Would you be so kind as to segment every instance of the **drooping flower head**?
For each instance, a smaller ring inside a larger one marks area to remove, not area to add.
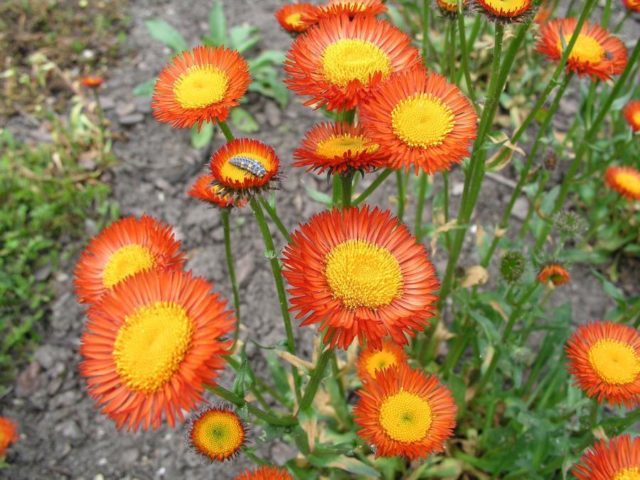
[[[571,472],[578,480],[636,480],[640,478],[640,438],[633,438],[629,435],[622,435],[606,440],[600,440],[583,454],[578,464],[574,465]]]
[[[608,186],[630,200],[640,200],[640,171],[630,166],[613,166],[606,169],[605,174],[605,180]]]
[[[480,9],[492,20],[502,22],[513,22],[522,20],[524,16],[525,16],[531,12],[533,7],[533,0],[475,0]]]
[[[221,192],[240,198],[244,198],[271,187],[279,170],[279,160],[273,148],[257,140],[245,138],[239,138],[227,143],[213,154],[210,161],[210,168],[215,184],[219,186]]]
[[[360,105],[372,88],[395,72],[418,65],[420,61],[417,49],[411,46],[411,39],[405,34],[386,21],[379,21],[372,17],[357,17],[352,20],[346,15],[328,17],[296,39],[287,55],[284,67],[287,76],[286,83],[295,93],[309,98],[306,104],[318,108],[325,106],[329,110],[348,110]]]
[[[80,83],[85,87],[93,89],[97,89],[103,84],[104,80],[103,76],[95,75],[88,75],[80,78]]]
[[[548,263],[541,268],[537,277],[537,281],[547,286],[550,282],[555,286],[560,286],[570,282],[570,275],[566,268],[557,263]]]
[[[627,103],[623,110],[624,117],[634,132],[640,131],[640,100],[634,100]]]
[[[247,470],[235,478],[235,480],[294,480],[294,478],[290,475],[286,469],[273,466],[262,466],[252,470]]]
[[[349,170],[360,170],[364,172],[369,172],[386,164],[386,156],[380,154],[379,146],[371,141],[367,136],[365,131],[359,126],[353,126],[347,123],[327,123],[317,125],[307,132],[299,148],[295,150],[293,165],[297,167],[306,167],[308,171],[315,171],[322,173],[327,170],[331,173],[343,173]]]
[[[624,404],[630,408],[640,403],[640,333],[633,327],[608,321],[601,321],[579,326],[566,344],[566,350],[569,363],[569,371],[575,378],[577,384],[590,397],[595,397],[600,404],[605,401],[612,405]]]
[[[173,58],[170,64],[162,70],[155,85],[152,102],[154,116],[159,122],[168,123],[177,128],[189,128],[195,125],[199,127],[206,122],[225,121],[231,108],[239,104],[239,100],[245,93],[251,81],[247,63],[238,52],[221,47],[199,46],[191,50],[183,52]]]
[[[351,19],[358,17],[370,16],[374,17],[379,14],[386,12],[387,8],[384,4],[382,0],[330,0],[324,5],[322,5],[316,10],[314,20],[317,22],[332,16],[346,15]]]
[[[435,312],[436,292],[440,286],[426,250],[390,212],[366,207],[326,211],[316,215],[294,233],[284,252],[284,274],[289,284],[292,311],[298,312],[297,317],[304,318],[302,325],[318,324],[320,330],[326,330],[325,341],[345,350],[357,336],[361,345],[365,344],[381,349],[383,338],[389,336],[401,346],[407,342],[407,336],[423,330]]]
[[[211,284],[202,278],[195,278],[189,273],[176,271],[172,272],[154,270],[136,275],[119,284],[104,296],[100,302],[89,309],[86,329],[82,336],[80,372],[86,379],[89,393],[107,415],[111,417],[119,428],[126,427],[131,430],[158,428],[164,417],[172,427],[176,420],[183,421],[183,411],[193,410],[202,400],[204,386],[213,385],[215,378],[224,365],[223,355],[228,354],[233,341],[224,339],[233,332],[235,320],[225,301],[211,291]]]
[[[320,7],[307,3],[293,3],[282,6],[275,14],[275,17],[284,30],[293,33],[300,33],[304,32],[312,25],[316,22],[316,14]]]
[[[4,458],[8,447],[14,443],[18,440],[18,432],[16,423],[11,419],[6,417],[0,416],[0,459]]]
[[[446,15],[451,17],[457,15],[459,11],[458,0],[435,0],[441,12]],[[461,0],[462,8],[463,13],[467,9],[469,1],[467,0]]]
[[[629,10],[636,12],[640,12],[640,0],[622,0],[624,6]]]
[[[627,63],[627,53],[624,45],[620,39],[610,34],[600,26],[585,21],[570,54],[566,65],[567,71],[572,71],[579,75],[589,75],[604,80],[610,79],[612,75],[616,75],[623,72]],[[559,61],[565,48],[569,43],[578,23],[575,18],[565,18],[551,21],[541,26],[536,50],[554,61]]]
[[[154,269],[179,270],[183,268],[185,260],[184,255],[180,250],[180,242],[176,240],[171,227],[162,223],[144,214],[140,219],[133,217],[127,217],[113,223],[92,239],[78,261],[75,272],[75,285],[78,302],[90,304],[96,303],[102,296],[124,280],[138,273]]]
[[[454,164],[461,162],[468,154],[477,130],[477,116],[470,102],[455,85],[448,83],[444,77],[434,73],[427,74],[420,68],[395,75],[377,88],[360,110],[360,119],[364,129],[374,143],[380,144],[380,152],[388,155],[390,164],[393,168],[409,170],[414,169],[416,173],[421,170],[429,174],[447,170]]]
[[[374,380],[381,371],[390,368],[398,367],[407,364],[407,356],[402,346],[390,341],[385,341],[380,349],[375,349],[369,346],[363,349],[360,353],[357,365],[358,375],[362,381],[367,381]]]
[[[241,207],[245,205],[246,201],[240,200],[236,200],[230,195],[224,193],[219,185],[215,183],[215,178],[209,174],[201,174],[192,185],[187,193],[191,197],[206,203],[222,208],[237,207]]]
[[[409,459],[424,458],[435,452],[444,451],[444,443],[453,433],[457,408],[448,388],[439,383],[437,377],[404,366],[384,370],[377,375],[375,381],[365,382],[358,392],[359,399],[354,410],[354,419],[360,428],[358,435],[375,447],[376,457],[396,456],[401,455]]]
[[[223,461],[231,459],[237,455],[246,440],[246,428],[237,413],[228,406],[210,406],[201,410],[190,420],[188,438],[190,444],[194,451],[212,461]]]

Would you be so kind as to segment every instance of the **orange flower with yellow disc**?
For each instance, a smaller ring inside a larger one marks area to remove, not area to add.
[[[191,197],[206,203],[222,208],[227,208],[235,206],[240,207],[246,205],[246,201],[235,201],[233,197],[223,192],[220,186],[215,183],[215,179],[212,175],[204,174],[198,177],[192,185],[187,193]]]
[[[633,438],[629,435],[622,435],[606,440],[600,440],[583,454],[578,463],[572,468],[571,473],[579,480],[635,480],[640,478],[640,438]]]
[[[612,405],[624,404],[630,408],[640,403],[640,333],[633,327],[608,321],[601,321],[579,326],[566,344],[566,351],[569,362],[569,371],[574,377],[579,387],[590,397],[595,397],[600,404],[605,401]]]
[[[450,390],[441,384],[436,377],[405,366],[386,369],[377,374],[375,381],[365,382],[358,392],[359,399],[354,409],[354,419],[360,428],[357,434],[375,447],[376,457],[397,456],[401,455],[411,460],[426,457],[433,453],[442,451],[446,440],[453,434],[457,409]]]
[[[211,173],[214,178],[214,184],[220,188],[220,192],[240,198],[245,198],[251,195],[270,188],[272,183],[277,177],[279,166],[279,160],[273,148],[259,141],[245,138],[231,140],[213,154],[210,160],[210,167]]]
[[[160,222],[149,216],[144,215],[139,219],[132,217],[124,218],[113,223],[92,239],[80,257],[75,270],[75,283],[77,298],[80,303],[96,303],[102,296],[124,280],[138,273],[154,269],[179,270],[183,268],[185,260],[184,255],[180,250],[180,242],[176,240],[171,227]]]
[[[627,51],[622,41],[609,33],[599,25],[585,21],[567,60],[566,69],[580,75],[587,75],[605,80],[623,72],[627,63]],[[564,49],[568,45],[577,25],[577,20],[573,18],[565,18],[551,21],[541,26],[536,50],[552,60],[557,61],[561,59]]]
[[[623,110],[623,114],[626,120],[634,132],[640,131],[640,100],[634,100],[627,103]]]
[[[640,200],[640,171],[630,166],[613,166],[606,169],[605,174],[605,180],[609,187],[630,200]]]
[[[384,337],[389,336],[400,345],[407,343],[407,336],[423,330],[428,324],[428,319],[435,314],[439,282],[424,245],[418,243],[405,226],[388,212],[370,208],[366,207],[326,211],[316,215],[294,232],[284,252],[283,273],[290,286],[291,310],[298,312],[297,318],[304,318],[302,325],[318,324],[319,331],[326,330],[325,341],[345,350],[357,336],[360,343],[380,348]]]
[[[524,16],[530,13],[533,7],[533,0],[476,0],[476,3],[485,14],[494,21],[503,22],[513,22],[522,20]]]
[[[388,156],[390,165],[394,168],[408,170],[412,168],[417,172],[421,170],[429,174],[447,170],[454,164],[461,162],[468,155],[477,131],[477,116],[473,107],[469,101],[456,86],[448,83],[444,77],[433,73],[427,74],[420,68],[395,75],[388,81],[379,86],[360,110],[360,119],[364,129],[372,141],[380,145],[380,151]]]
[[[359,126],[353,126],[347,123],[327,123],[320,123],[307,132],[299,148],[295,150],[293,165],[297,167],[305,167],[310,171],[321,173],[328,170],[331,174],[336,173],[343,173],[349,170],[360,170],[365,173],[386,165],[386,157],[380,153],[379,145],[372,142],[367,136],[365,131]]]
[[[237,476],[234,480],[294,480],[294,478],[290,475],[286,469],[273,466],[262,466],[252,470],[248,470]]]
[[[5,417],[0,416],[0,460],[5,457],[6,452],[9,446],[16,442],[18,439],[18,432],[16,423],[12,419]]]
[[[238,414],[229,407],[221,406],[214,406],[203,409],[190,420],[188,437],[189,443],[197,453],[213,461],[223,461],[231,459],[237,455],[246,440],[246,429]]]
[[[550,263],[543,266],[540,270],[537,277],[537,281],[547,286],[550,282],[555,286],[560,286],[569,282],[571,278],[569,272],[561,265],[557,263]]]
[[[295,3],[285,5],[275,12],[275,17],[284,30],[293,33],[300,33],[304,32],[312,25],[316,22],[315,15],[319,9],[316,5],[305,3]]]
[[[154,87],[152,106],[154,116],[159,122],[168,123],[177,128],[189,128],[195,125],[199,127],[206,122],[224,121],[228,116],[230,109],[239,104],[239,100],[245,93],[251,81],[247,63],[238,52],[221,47],[199,46],[189,51],[183,52],[173,58],[170,64],[162,70]]]
[[[172,427],[177,419],[183,421],[183,412],[193,410],[202,400],[203,388],[212,386],[218,373],[224,366],[223,356],[228,354],[233,341],[224,339],[233,332],[235,320],[225,301],[211,291],[211,283],[185,272],[149,271],[134,276],[119,284],[104,296],[100,302],[89,309],[86,329],[82,336],[80,352],[83,358],[79,369],[87,383],[89,393],[107,415],[111,417],[119,428],[126,427],[131,430],[158,428],[164,417]]]
[[[640,12],[640,0],[622,0],[625,7],[629,10],[636,12]]]
[[[360,105],[369,94],[372,88],[393,73],[418,65],[420,61],[418,50],[411,45],[411,38],[387,22],[377,20],[373,17],[357,17],[352,20],[346,15],[329,17],[294,41],[285,61],[286,83],[291,90],[302,96],[311,97],[305,104],[318,108],[325,106],[329,110],[348,110]]]
[[[385,341],[380,349],[375,349],[369,346],[363,349],[360,353],[357,365],[358,375],[362,381],[367,381],[374,380],[381,371],[390,368],[397,367],[407,364],[407,354],[401,346],[391,341]]]

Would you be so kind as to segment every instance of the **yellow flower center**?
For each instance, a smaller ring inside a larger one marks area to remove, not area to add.
[[[387,54],[372,42],[356,39],[340,39],[328,46],[322,54],[322,68],[325,78],[330,82],[343,88],[356,79],[366,86],[373,75],[380,73],[386,78],[391,72],[391,63]]]
[[[153,304],[141,307],[125,318],[124,324],[117,333],[113,351],[117,372],[130,389],[150,394],[162,388],[171,378],[178,369],[190,346],[193,330],[192,322],[185,308],[177,304],[169,302],[157,302]]]
[[[328,158],[342,157],[349,152],[354,156],[364,152],[373,153],[378,150],[379,145],[369,143],[366,137],[346,134],[340,135],[333,135],[326,139],[318,143],[316,150],[317,154],[323,157]]]
[[[615,340],[607,339],[598,341],[589,349],[588,356],[589,363],[603,381],[609,384],[618,385],[628,384],[634,381],[640,373],[640,358],[631,345]]]
[[[569,56],[569,59],[577,62],[590,63],[595,64],[601,62],[605,56],[605,51],[601,44],[597,40],[590,36],[582,34],[579,34],[575,44]],[[564,34],[564,43],[566,47],[569,43],[573,33]],[[559,51],[564,51],[562,40],[558,40],[557,47]]]
[[[442,144],[449,133],[453,130],[455,119],[453,112],[442,100],[432,95],[422,93],[402,100],[392,110],[392,127],[396,135],[409,146],[426,148]]]
[[[407,443],[417,442],[425,438],[432,423],[432,410],[428,401],[413,393],[401,391],[400,392],[390,396],[385,399],[380,407],[379,420],[382,427],[386,434],[394,440]]]
[[[375,353],[368,358],[366,364],[366,369],[368,374],[373,378],[375,378],[377,373],[378,372],[388,367],[396,365],[398,361],[394,353],[390,351],[384,350]]]
[[[293,27],[299,27],[303,26],[302,17],[301,13],[297,12],[288,15],[285,19],[285,23]]]
[[[244,439],[244,431],[241,423],[237,416],[231,412],[217,411],[213,411],[205,414],[193,424],[192,438],[197,448],[210,457],[227,458],[232,455],[242,446]]]
[[[528,0],[484,0],[483,4],[485,4],[493,10],[507,15],[515,13],[523,9],[528,4]]]
[[[626,468],[616,473],[612,480],[640,480],[640,467],[629,467],[631,468]]]
[[[399,263],[395,257],[388,249],[360,240],[349,240],[338,245],[327,255],[325,273],[329,286],[335,297],[341,300],[346,307],[351,308],[365,307],[370,308],[376,308],[390,304],[400,294],[402,287],[402,273]]]
[[[153,254],[147,247],[137,244],[132,244],[120,248],[110,256],[103,270],[102,281],[105,288],[110,288],[124,280],[126,278],[140,272],[153,268],[155,265],[155,259]]]
[[[192,68],[180,76],[173,88],[176,99],[182,108],[189,109],[194,109],[203,108],[219,102],[223,99],[227,91],[229,79],[225,72],[213,66],[200,66]]]
[[[616,173],[615,178],[616,182],[624,189],[631,192],[635,195],[640,195],[640,175],[636,175],[625,171],[620,171]]]

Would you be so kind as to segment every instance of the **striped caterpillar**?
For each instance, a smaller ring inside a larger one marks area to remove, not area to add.
[[[266,175],[267,171],[262,164],[258,161],[251,158],[246,157],[242,156],[235,156],[229,160],[229,163],[258,177],[262,177]]]

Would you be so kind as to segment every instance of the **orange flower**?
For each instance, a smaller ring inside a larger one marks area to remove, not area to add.
[[[546,286],[550,282],[555,286],[560,286],[565,284],[570,281],[570,275],[568,271],[561,265],[556,263],[550,263],[543,266],[539,272],[537,278],[538,281]]]
[[[623,110],[625,118],[631,127],[634,133],[640,131],[640,100],[634,100],[627,103]]]
[[[585,21],[567,61],[567,71],[572,71],[580,75],[588,75],[605,80],[624,71],[627,61],[627,53],[624,45],[621,40],[614,36],[598,25]],[[576,18],[565,18],[551,21],[541,26],[539,39],[535,49],[555,61],[560,60],[564,49],[569,42],[575,30],[577,22]]]
[[[578,464],[574,465],[571,473],[579,480],[634,480],[640,478],[640,438],[633,438],[629,435],[622,435],[606,440],[600,440],[583,454]]]
[[[103,84],[104,80],[103,76],[95,75],[89,75],[80,78],[80,83],[85,87],[94,89],[99,87]]]
[[[622,195],[630,200],[640,200],[640,171],[630,166],[613,166],[606,169],[605,174],[605,180],[609,187],[615,190]]]
[[[234,206],[238,207],[242,207],[246,205],[246,200],[234,201],[233,197],[222,192],[220,186],[214,183],[215,179],[212,175],[204,174],[198,177],[187,193],[191,197],[204,202],[210,204],[223,208],[229,208]]]
[[[275,180],[279,167],[279,160],[273,148],[259,141],[246,138],[231,140],[213,154],[210,161],[210,167],[215,184],[220,187],[221,192],[242,198],[270,187],[270,181]]]
[[[443,13],[449,15],[458,13],[458,0],[436,0],[437,5]],[[468,5],[468,0],[462,0],[462,10],[464,11]]]
[[[455,85],[449,84],[444,77],[434,73],[426,74],[421,68],[395,75],[376,89],[360,111],[360,119],[364,129],[375,143],[379,144],[381,153],[388,155],[390,164],[394,168],[414,169],[416,173],[421,169],[429,174],[450,169],[453,164],[461,162],[468,154],[477,131],[477,116],[470,102]]]
[[[579,326],[567,343],[566,348],[569,365],[569,369],[579,387],[590,397],[594,397],[602,404],[605,400],[612,405],[624,404],[630,408],[640,403],[640,333],[635,329],[629,326],[608,321],[601,321]]]
[[[369,347],[362,350],[359,356],[357,365],[358,375],[362,381],[370,381],[375,379],[381,371],[390,368],[397,367],[407,364],[407,356],[403,348],[399,345],[390,341],[385,341],[380,349],[376,349]]]
[[[238,52],[221,47],[199,46],[190,51],[183,52],[173,58],[171,63],[163,69],[159,76],[154,89],[152,104],[154,115],[158,121],[171,124],[177,128],[189,128],[195,125],[199,127],[206,122],[225,121],[231,108],[239,104],[239,100],[245,93],[251,81],[248,70],[248,65]]]
[[[295,3],[282,6],[274,15],[284,30],[294,33],[302,33],[315,23],[315,14],[320,8],[316,6],[308,3]]]
[[[389,336],[400,345],[407,343],[406,335],[412,335],[428,326],[428,319],[434,315],[439,285],[434,268],[430,261],[426,250],[390,212],[371,208],[366,207],[326,211],[316,215],[294,233],[284,252],[284,274],[290,286],[292,311],[298,311],[298,318],[305,318],[302,325],[319,324],[319,330],[326,330],[325,341],[346,350],[357,336],[361,344],[367,343],[374,348],[381,348],[383,338]]]
[[[9,446],[14,443],[18,440],[18,436],[17,425],[12,419],[5,417],[0,416],[0,459],[4,458],[4,457]]]
[[[546,6],[541,6],[538,10],[534,18],[534,22],[540,25],[546,23],[550,18],[552,14],[552,12],[550,8]]]
[[[93,304],[114,287],[126,279],[140,272],[154,269],[179,270],[183,268],[185,260],[184,255],[180,250],[180,242],[175,239],[171,227],[162,223],[144,214],[140,219],[133,217],[127,217],[113,223],[92,239],[80,257],[75,270],[75,286],[79,303]]]
[[[487,16],[496,21],[507,22],[512,22],[520,20],[533,9],[533,0],[476,0],[476,2],[482,9]]]
[[[387,11],[387,7],[383,4],[382,0],[330,0],[327,4],[320,7],[316,10],[314,20],[318,22],[331,16],[346,15],[351,19],[357,17],[370,16],[374,17],[379,14],[383,13]]]
[[[193,410],[201,400],[204,387],[214,385],[214,380],[224,365],[223,355],[228,354],[233,342],[221,339],[233,332],[235,320],[232,313],[218,295],[211,293],[211,284],[186,272],[150,271],[136,275],[119,284],[103,297],[100,302],[89,309],[86,329],[82,336],[80,352],[83,358],[79,368],[87,383],[89,393],[120,429],[126,424],[128,430],[158,428],[164,416],[172,427],[177,419],[183,421],[183,411]]]
[[[225,461],[236,456],[245,442],[246,429],[240,418],[231,408],[223,406],[216,406],[203,409],[189,423],[189,443],[197,453],[213,461]]]
[[[419,53],[411,44],[411,38],[387,22],[377,20],[373,17],[357,17],[352,20],[346,15],[329,17],[295,40],[287,56],[284,67],[287,77],[286,82],[290,89],[300,95],[310,97],[306,104],[318,108],[325,106],[329,110],[348,110],[360,105],[372,88],[393,73],[420,64]]]
[[[626,8],[632,11],[636,12],[640,12],[640,0],[623,0],[623,3]]]
[[[235,477],[235,480],[294,480],[294,478],[290,475],[286,469],[273,466],[262,466],[252,470],[248,470]]]
[[[380,154],[378,145],[370,141],[361,126],[353,126],[347,123],[327,123],[317,124],[307,133],[300,147],[294,151],[294,167],[307,167],[308,171],[314,170],[322,174],[326,169],[331,173],[343,173],[350,169],[369,172],[386,164],[386,157]]]
[[[439,383],[437,377],[403,366],[384,370],[377,375],[375,381],[365,383],[358,392],[359,400],[354,410],[354,420],[360,427],[358,435],[375,446],[376,457],[401,455],[411,460],[426,457],[435,452],[444,451],[444,442],[453,434],[457,409],[449,389]]]

